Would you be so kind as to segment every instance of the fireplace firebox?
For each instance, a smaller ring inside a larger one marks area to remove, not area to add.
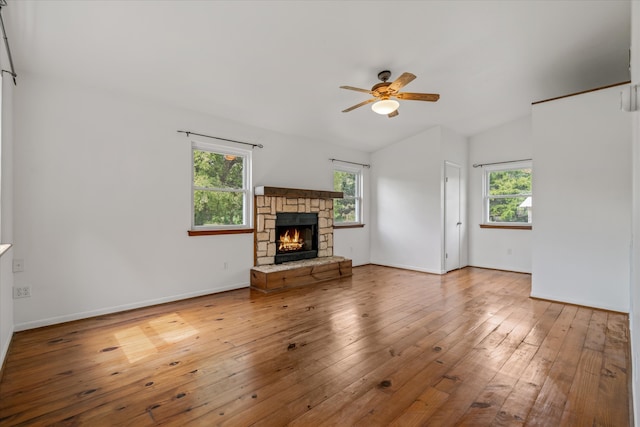
[[[318,253],[318,213],[277,213],[275,222],[276,228],[276,247],[275,264],[305,259],[316,258]]]

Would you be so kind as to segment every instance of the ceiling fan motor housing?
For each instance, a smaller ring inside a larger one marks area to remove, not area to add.
[[[392,84],[388,82],[383,82],[377,84],[372,87],[371,91],[373,95],[377,97],[381,97],[385,96],[388,97],[387,88]]]

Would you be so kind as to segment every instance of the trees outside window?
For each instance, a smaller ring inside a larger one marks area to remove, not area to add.
[[[484,222],[488,224],[532,224],[532,162],[521,162],[500,167],[492,166],[485,169],[483,194],[484,204]]]
[[[192,206],[193,210],[192,221],[192,229],[212,229],[245,228],[250,227],[251,195],[250,173],[251,163],[250,151],[238,150],[207,144],[194,142],[192,148]]]
[[[336,169],[333,176],[334,186],[334,191],[338,191],[343,192],[344,197],[341,199],[334,199],[334,222],[336,225],[355,224],[360,224],[362,221],[361,208],[362,199],[361,195],[362,191],[362,172],[358,169],[348,169]]]

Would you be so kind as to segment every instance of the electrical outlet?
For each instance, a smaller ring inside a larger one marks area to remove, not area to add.
[[[15,273],[18,272],[23,272],[24,270],[24,260],[20,259],[13,259],[12,271]]]
[[[30,286],[21,286],[19,287],[13,287],[13,297],[14,299],[19,298],[24,298],[31,297],[31,290]]]
[[[224,270],[228,270],[228,262],[224,262],[223,266]]]

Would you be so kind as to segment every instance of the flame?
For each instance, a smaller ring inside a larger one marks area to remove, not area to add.
[[[294,251],[302,249],[304,241],[300,236],[300,233],[298,229],[293,229],[293,235],[290,235],[290,229],[287,229],[284,235],[280,235],[280,243],[278,249],[280,251]]]

